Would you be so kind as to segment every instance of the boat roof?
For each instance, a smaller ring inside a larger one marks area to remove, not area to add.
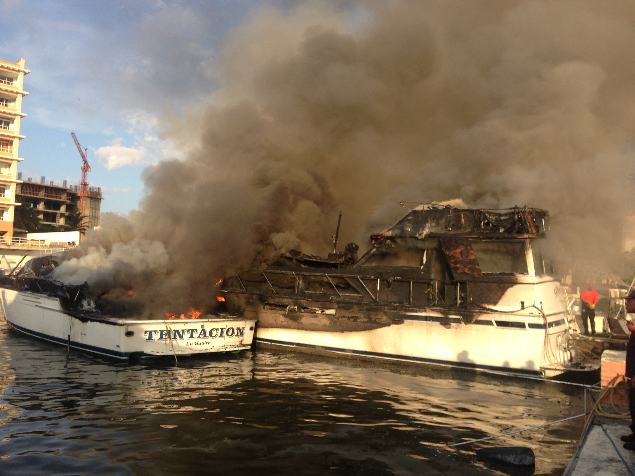
[[[373,241],[381,237],[424,238],[430,236],[447,236],[506,239],[535,238],[544,236],[545,231],[548,226],[548,214],[546,210],[524,207],[517,207],[502,209],[461,208],[450,205],[432,203],[421,205],[409,210],[409,213],[396,224],[381,235],[373,235]]]

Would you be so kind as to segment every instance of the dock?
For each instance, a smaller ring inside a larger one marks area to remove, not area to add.
[[[604,418],[596,418],[564,473],[564,476],[602,476],[606,475],[621,476],[635,476],[635,451],[624,449],[620,437],[630,433],[629,420],[612,420]]]
[[[626,394],[624,381],[620,384],[613,386],[609,401],[605,401],[601,409],[595,409],[588,417],[592,419],[587,431],[583,435],[576,452],[565,471],[564,476],[593,476],[614,475],[635,476],[635,451],[624,449],[620,437],[631,433]],[[625,371],[625,351],[613,350],[603,351],[602,359],[601,382],[603,392],[607,392],[611,384],[617,376],[623,376]]]

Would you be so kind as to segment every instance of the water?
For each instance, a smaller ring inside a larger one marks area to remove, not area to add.
[[[453,450],[447,445],[537,425],[583,413],[583,390],[579,387],[446,369],[327,358],[262,350],[202,358],[180,359],[177,368],[173,359],[123,364],[75,352],[66,357],[66,349],[12,333],[2,323],[0,333],[0,475],[175,475],[204,474],[249,475],[377,475],[500,474],[499,469],[477,459],[471,450],[481,447],[520,445],[533,448],[537,458],[535,474],[561,474],[575,450],[583,422],[579,419]]]

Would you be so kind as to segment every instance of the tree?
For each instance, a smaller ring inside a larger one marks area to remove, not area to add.
[[[38,216],[37,208],[29,207],[22,205],[24,206],[16,206],[14,210],[14,228],[25,230],[30,233],[40,231],[41,225],[41,220]]]
[[[83,216],[79,211],[77,212],[68,214],[65,219],[65,224],[63,227],[64,231],[79,231],[82,235],[86,233],[87,227],[85,223],[87,221],[85,216]]]

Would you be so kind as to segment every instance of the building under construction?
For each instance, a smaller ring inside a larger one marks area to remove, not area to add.
[[[80,187],[76,185],[71,187],[67,187],[67,182],[63,181],[62,186],[56,185],[52,181],[47,184],[45,177],[41,177],[39,182],[35,182],[31,176],[23,180],[21,171],[17,179],[22,182],[17,184],[16,199],[23,207],[31,207],[35,209],[43,225],[62,226],[66,224],[66,216],[78,212],[80,208]],[[100,222],[100,211],[102,196],[100,187],[87,187],[84,225],[89,229],[99,226]]]

